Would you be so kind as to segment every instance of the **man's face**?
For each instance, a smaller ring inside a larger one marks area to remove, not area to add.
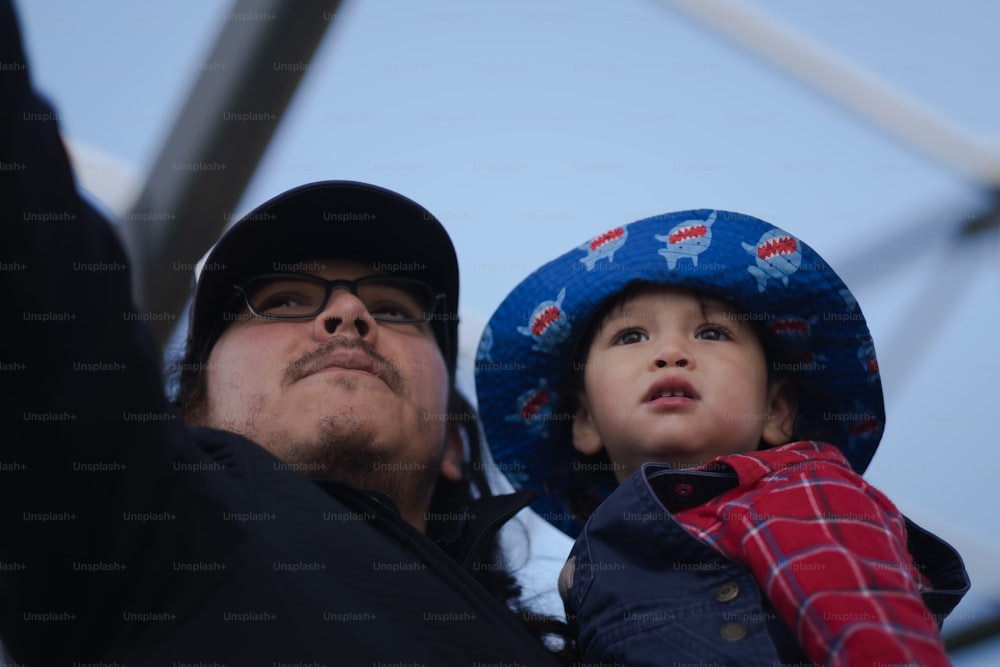
[[[345,286],[337,286],[320,315],[307,320],[260,319],[245,309],[235,316],[212,349],[208,362],[205,425],[237,432],[260,444],[294,469],[313,477],[327,477],[387,493],[396,502],[404,516],[419,528],[439,472],[454,480],[460,478],[461,449],[450,430],[446,412],[449,393],[449,377],[444,359],[428,323],[387,323],[374,320],[362,301]],[[354,279],[378,273],[364,264],[342,261],[310,261],[308,273],[327,279]]]
[[[688,291],[665,287],[652,287],[642,290],[611,311],[591,342],[584,372],[584,395],[574,423],[574,444],[588,455],[606,448],[620,482],[647,460],[697,466],[717,456],[755,450],[762,438],[770,444],[783,444],[792,407],[780,381],[769,383],[763,347],[741,313],[711,299],[703,301]]]

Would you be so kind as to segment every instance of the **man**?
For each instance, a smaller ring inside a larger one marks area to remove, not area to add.
[[[232,665],[551,664],[552,656],[516,623],[505,603],[516,591],[494,555],[491,532],[525,503],[525,498],[487,497],[474,506],[455,418],[465,408],[453,385],[456,351],[457,267],[449,238],[434,217],[414,202],[379,187],[347,182],[318,183],[284,193],[245,217],[212,250],[197,286],[178,403],[185,424],[162,393],[156,345],[130,300],[127,261],[111,229],[78,195],[50,108],[32,93],[11,6],[2,4],[0,144],[2,225],[0,288],[7,300],[0,390],[5,437],[0,445],[0,504],[4,516],[0,546],[0,638],[17,664]],[[487,591],[468,572],[479,569],[499,576]]]

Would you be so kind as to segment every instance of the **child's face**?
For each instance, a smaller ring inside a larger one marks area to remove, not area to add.
[[[647,460],[686,466],[703,464],[717,456],[756,450],[762,438],[770,445],[787,443],[794,409],[784,381],[768,382],[765,355],[761,344],[742,312],[710,298],[699,298],[689,291],[670,287],[650,286],[635,293],[610,313],[596,333],[587,353],[584,375],[584,394],[573,425],[574,444],[583,454],[594,454],[606,448],[620,482]]]

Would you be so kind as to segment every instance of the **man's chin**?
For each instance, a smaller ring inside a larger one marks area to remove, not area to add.
[[[378,448],[374,430],[369,428],[371,421],[348,412],[320,421],[315,437],[297,441],[291,446],[285,446],[279,455],[291,469],[296,469],[310,478],[330,479],[359,488],[382,492],[399,502],[415,492],[419,495],[425,489],[430,489],[436,480],[436,474],[432,466],[419,463],[398,464],[390,462],[392,457]]]
[[[399,463],[399,453],[387,447],[382,434],[387,416],[379,416],[341,405],[336,414],[310,415],[308,409],[297,410],[298,427],[314,424],[310,432],[291,433],[274,431],[257,441],[283,461],[287,467],[313,479],[329,479],[361,489],[377,491],[390,497],[404,516],[421,515],[426,509],[440,469],[441,446],[428,453],[428,461]]]
[[[322,440],[332,438],[350,438],[354,431],[375,432],[385,430],[386,423],[390,424],[401,408],[395,398],[379,380],[365,380],[352,389],[341,383],[308,386],[304,385],[296,393],[288,395],[282,403],[283,409],[282,414],[294,421],[284,423],[284,430],[296,433],[295,440]]]

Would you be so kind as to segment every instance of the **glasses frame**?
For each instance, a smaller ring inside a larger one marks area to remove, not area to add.
[[[424,312],[422,318],[387,318],[368,312],[376,322],[395,324],[415,324],[432,321],[445,299],[445,293],[435,294],[433,288],[427,283],[416,279],[382,274],[375,274],[360,277],[354,280],[342,279],[327,280],[316,275],[301,273],[270,273],[256,275],[240,283],[234,284],[234,289],[240,293],[247,308],[254,316],[266,319],[283,319],[304,320],[313,319],[325,310],[334,291],[340,287],[346,287],[353,296],[364,302],[358,294],[358,285],[369,281],[398,282],[414,286],[426,291],[430,309]],[[279,314],[263,312],[256,309],[250,300],[251,284],[257,281],[288,279],[303,280],[324,286],[325,293],[320,307],[313,312],[302,314]],[[413,291],[400,288],[409,293]]]

